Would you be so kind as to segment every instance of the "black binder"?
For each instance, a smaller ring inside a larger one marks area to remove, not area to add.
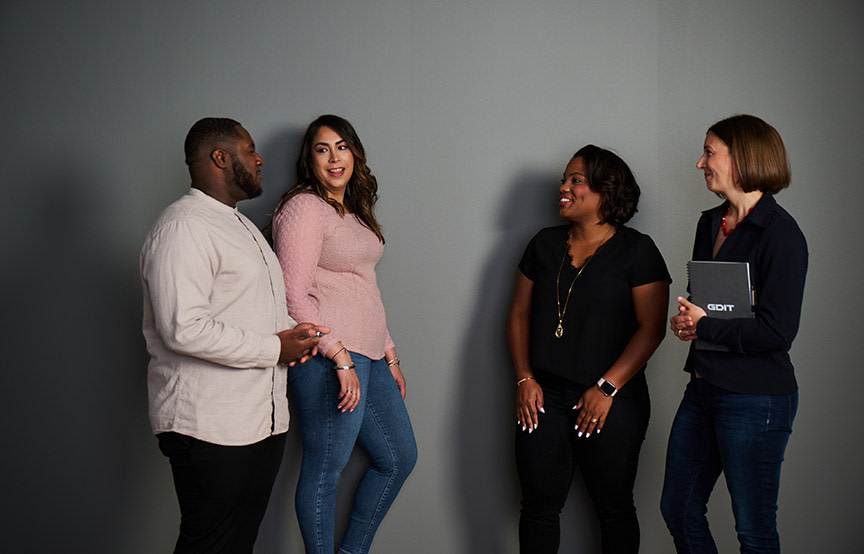
[[[688,268],[691,302],[704,309],[709,317],[725,319],[753,317],[754,295],[750,280],[749,266],[748,262],[688,261]],[[697,339],[694,348],[702,350],[729,351],[728,347]]]

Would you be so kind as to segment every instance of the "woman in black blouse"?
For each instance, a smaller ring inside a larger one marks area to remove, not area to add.
[[[698,338],[723,347],[723,351],[703,349],[692,343],[684,369],[692,375],[670,433],[661,509],[679,553],[717,553],[705,515],[710,494],[721,472],[725,474],[742,552],[779,552],[776,516],[781,463],[798,405],[797,384],[788,352],[798,331],[808,259],[806,240],[792,216],[777,204],[773,195],[789,185],[790,172],[783,141],[775,129],[755,116],[739,115],[718,122],[708,129],[697,168],[703,171],[708,189],[726,199],[721,205],[704,212],[697,226],[692,259],[748,262],[756,300],[752,317],[729,319],[707,316],[704,309],[679,296],[679,313],[670,319],[671,329],[682,342]]]
[[[508,338],[516,373],[517,467],[523,493],[519,532],[521,553],[556,553],[559,545],[559,514],[565,502],[575,468],[579,467],[599,520],[604,553],[634,553],[639,549],[639,528],[632,494],[639,453],[651,411],[644,371],[646,363],[663,338],[667,310],[670,278],[662,257],[650,237],[624,225],[636,211],[640,190],[627,164],[613,153],[589,144],[578,151],[567,164],[558,193],[559,215],[570,223],[542,230],[531,240],[521,260],[508,324]]]

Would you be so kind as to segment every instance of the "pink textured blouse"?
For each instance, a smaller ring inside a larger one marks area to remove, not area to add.
[[[341,217],[333,207],[313,193],[301,193],[288,200],[275,215],[273,221],[274,247],[283,271],[288,312],[297,322],[308,322],[329,326],[332,332],[319,341],[319,351],[325,355],[338,340],[350,351],[375,359],[383,358],[386,350],[395,347],[386,326],[386,316],[377,283],[375,267],[383,252],[383,245],[374,233],[366,227],[352,213]]]

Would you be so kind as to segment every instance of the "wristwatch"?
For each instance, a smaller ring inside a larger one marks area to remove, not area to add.
[[[616,386],[609,381],[605,380],[604,378],[600,378],[597,383],[598,387],[605,396],[610,397],[614,397],[618,390]]]

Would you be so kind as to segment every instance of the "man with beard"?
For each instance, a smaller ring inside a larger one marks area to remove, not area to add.
[[[151,359],[148,368],[149,417],[160,448],[170,461],[181,514],[180,531],[174,553],[251,553],[282,457],[289,420],[287,396],[287,367],[316,355],[319,337],[330,329],[306,323],[298,325],[287,313],[283,278],[278,260],[257,227],[237,210],[236,202],[260,195],[262,161],[248,132],[236,121],[225,118],[205,118],[192,125],[185,142],[186,161],[191,177],[191,190],[162,213],[146,237],[140,258],[144,297],[143,331]]]

